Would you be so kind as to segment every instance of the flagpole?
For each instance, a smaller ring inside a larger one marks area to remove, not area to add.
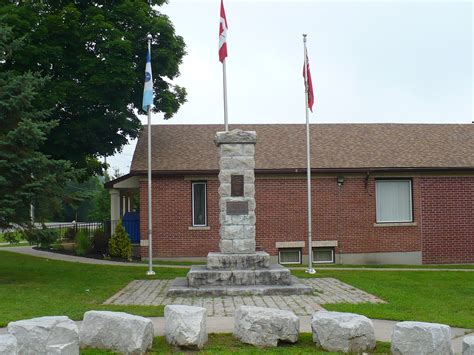
[[[224,110],[224,118],[225,130],[227,133],[228,129],[228,115],[227,96],[227,88],[226,69],[226,59],[225,57],[222,63],[223,73],[223,90]]]
[[[149,275],[155,275],[153,268],[152,230],[152,185],[151,162],[151,105],[148,105],[147,109],[148,121],[148,128],[147,132],[148,136],[147,142],[148,150],[147,154],[148,166],[148,235],[149,257],[149,268],[146,274]],[[148,41],[148,50],[151,55],[151,45],[152,35],[149,33],[147,37]]]
[[[307,71],[308,69],[306,41],[307,34],[303,34],[304,52],[304,61],[305,83],[305,99],[306,121],[306,137],[307,159],[307,207],[308,241],[308,269],[305,271],[310,274],[315,274],[316,272],[313,267],[312,256],[312,205],[311,182],[311,160],[310,137],[309,112],[308,99],[308,75]]]

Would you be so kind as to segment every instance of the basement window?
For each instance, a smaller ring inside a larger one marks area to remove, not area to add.
[[[334,248],[323,248],[318,247],[318,248],[312,248],[313,263],[334,263]]]
[[[301,249],[297,248],[286,248],[284,249],[279,249],[279,263],[282,264],[301,264]]]
[[[192,182],[192,210],[193,226],[198,227],[207,226],[207,201],[206,194],[207,186],[206,182]]]
[[[381,179],[375,181],[376,191],[376,223],[382,223],[413,222],[412,207],[412,183],[411,179]]]

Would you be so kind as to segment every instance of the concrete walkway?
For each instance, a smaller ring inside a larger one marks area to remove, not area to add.
[[[124,262],[87,258],[62,254],[40,250],[33,249],[33,246],[18,246],[16,247],[4,247],[0,248],[0,251],[4,250],[21,254],[28,255],[50,259],[88,264],[108,265],[123,266],[147,267],[147,264]],[[334,270],[373,271],[451,271],[456,272],[460,271],[465,272],[474,272],[474,269],[468,269],[458,268],[454,269],[444,268],[377,268],[363,267],[359,268],[351,267],[322,267],[321,270]],[[181,265],[164,265],[157,262],[153,267],[176,268],[188,268],[191,266]],[[306,267],[290,267],[291,270],[306,270]]]
[[[233,333],[234,317],[207,317],[207,325],[208,333]],[[390,342],[391,338],[392,330],[397,321],[372,319],[374,325],[376,341]],[[455,354],[461,354],[462,350],[462,340],[465,336],[474,335],[474,333],[468,334],[469,330],[461,328],[451,328],[452,343]],[[155,336],[164,336],[164,317],[151,317],[154,327]],[[311,333],[311,316],[300,316],[300,332],[305,333]],[[0,334],[7,334],[7,329],[5,328],[0,328]],[[77,320],[76,324],[80,327],[82,322]]]

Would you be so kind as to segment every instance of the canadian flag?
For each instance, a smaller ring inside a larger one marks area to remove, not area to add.
[[[305,80],[305,86],[308,93],[308,101],[307,103],[308,107],[311,111],[312,113],[312,109],[314,102],[314,95],[312,82],[309,64],[308,57],[306,54],[305,66],[304,64],[303,71],[303,76]],[[306,69],[305,67],[306,64]]]
[[[227,56],[227,48],[226,39],[228,27],[224,8],[223,1],[224,0],[221,0],[220,16],[219,37],[219,58],[220,62],[223,62]]]

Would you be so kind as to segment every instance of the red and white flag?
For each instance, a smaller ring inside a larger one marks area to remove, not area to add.
[[[224,0],[221,0],[220,16],[219,37],[219,58],[220,62],[223,62],[227,56],[227,45],[226,40],[228,27],[224,8],[223,1]]]
[[[314,102],[314,95],[311,76],[308,58],[307,54],[306,56],[306,67],[307,68],[303,67],[303,76],[305,80],[305,87],[307,88],[308,96],[308,101],[307,103],[308,107],[311,111],[312,113],[312,109]]]

